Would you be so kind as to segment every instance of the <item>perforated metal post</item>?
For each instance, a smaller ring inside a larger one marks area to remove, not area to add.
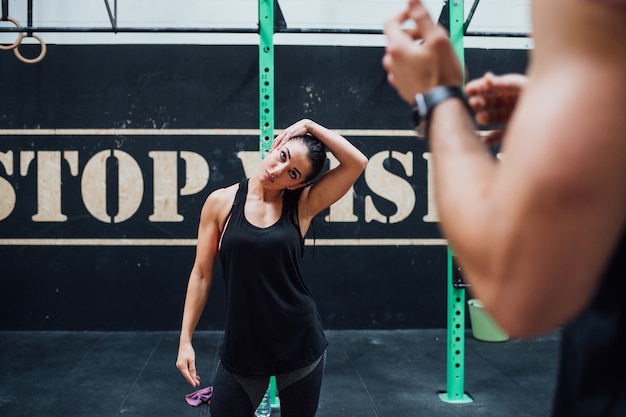
[[[465,287],[454,284],[454,268],[452,248],[448,248],[447,255],[447,307],[448,311],[447,336],[447,375],[446,392],[439,394],[441,401],[452,403],[467,403],[473,401],[471,397],[464,392],[465,326]],[[450,40],[463,68],[465,63],[463,38],[464,34],[464,0],[450,0],[449,9],[449,22]]]
[[[259,20],[259,33],[260,37],[259,44],[259,122],[260,132],[259,143],[260,157],[263,159],[271,147],[274,135],[274,46],[273,42],[274,28],[274,20],[275,0],[259,0],[259,10],[258,14]],[[271,407],[275,409],[280,407],[279,399],[276,394],[277,392],[275,376],[271,376],[269,387]]]
[[[259,32],[260,36],[259,49],[259,112],[260,134],[260,146],[261,158],[264,158],[266,152],[270,150],[273,139],[274,123],[274,46],[273,42],[274,28],[274,0],[259,0]]]
[[[453,261],[452,249],[448,248],[447,253],[447,303],[448,313],[447,336],[447,361],[446,392],[439,394],[440,399],[445,402],[452,403],[467,403],[473,401],[471,397],[465,393],[464,386],[465,331],[465,289],[454,276],[456,267]]]

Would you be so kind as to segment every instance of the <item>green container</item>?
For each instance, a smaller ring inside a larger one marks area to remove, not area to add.
[[[471,325],[474,338],[478,340],[490,342],[498,342],[507,341],[509,338],[508,334],[502,330],[485,310],[481,302],[476,299],[470,299],[468,302]]]

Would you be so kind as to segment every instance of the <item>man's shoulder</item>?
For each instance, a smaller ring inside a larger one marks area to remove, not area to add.
[[[615,11],[624,13],[626,17],[626,0],[586,0],[587,2],[594,3],[598,5]]]
[[[555,57],[563,63],[567,63],[568,58],[572,58],[579,62],[581,57],[587,60],[587,64],[604,66],[608,63],[615,68],[626,66],[626,50],[623,46],[626,41],[626,0],[533,0],[533,6],[534,12],[533,17],[535,28],[535,42],[537,50],[541,49],[543,56],[548,58]]]

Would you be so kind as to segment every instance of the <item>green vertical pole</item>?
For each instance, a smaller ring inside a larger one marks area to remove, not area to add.
[[[473,401],[471,397],[465,393],[464,386],[465,314],[465,289],[455,287],[453,283],[454,266],[453,261],[452,251],[448,246],[447,253],[447,306],[448,310],[447,339],[447,361],[446,392],[439,394],[440,399],[445,402],[452,403],[468,403]]]
[[[259,0],[259,32],[260,36],[259,45],[259,123],[260,131],[259,144],[260,155],[263,159],[266,153],[270,150],[273,140],[274,134],[274,46],[273,42],[274,28],[274,0]],[[270,400],[272,408],[279,408],[280,404],[277,395],[276,378],[272,376],[269,383]]]
[[[464,0],[449,0],[450,2],[449,8],[450,40],[454,50],[461,64],[462,69],[464,70],[465,55],[464,52]]]
[[[447,307],[448,311],[447,326],[447,375],[446,392],[440,394],[440,399],[445,402],[452,403],[467,403],[473,401],[471,397],[464,392],[465,328],[465,288],[457,288],[453,283],[454,266],[452,249],[448,247],[447,254]],[[464,4],[463,0],[449,0],[449,22],[450,40],[463,69],[465,60],[464,55]]]
[[[273,42],[274,28],[274,0],[259,0],[259,31],[260,35],[259,50],[259,101],[260,147],[261,158],[265,158],[265,153],[269,151],[273,140],[274,122],[274,46]]]

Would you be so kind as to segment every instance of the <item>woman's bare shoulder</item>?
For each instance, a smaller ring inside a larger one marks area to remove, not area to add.
[[[235,196],[238,189],[238,184],[234,184],[227,187],[215,189],[207,197],[202,210],[204,216],[205,214],[219,218],[223,218],[227,216],[234,201]]]
[[[215,190],[211,192],[207,198],[207,200],[211,199],[212,201],[217,202],[228,200],[232,203],[240,184],[234,184],[227,187],[215,189]]]

